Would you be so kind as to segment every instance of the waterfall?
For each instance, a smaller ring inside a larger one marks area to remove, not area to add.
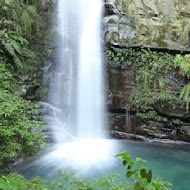
[[[102,10],[103,4],[102,0],[58,0],[57,5],[57,25],[58,41],[55,45],[55,52],[53,57],[55,58],[55,64],[47,66],[44,70],[44,82],[47,82],[47,70],[51,69],[49,93],[48,98],[48,102],[41,102],[42,106],[46,107],[45,112],[47,112],[44,117],[47,124],[47,138],[52,129],[54,140],[52,144],[44,155],[29,166],[45,171],[51,167],[51,174],[55,174],[59,170],[66,168],[71,167],[79,171],[88,176],[92,171],[102,171],[106,168],[110,168],[115,162],[114,158],[116,147],[115,141],[108,139],[106,133],[106,119],[105,98],[104,75],[104,67],[101,54],[102,50],[101,39],[101,28]]]
[[[93,166],[91,165],[97,166],[99,163],[110,166],[110,163],[107,162],[110,157],[112,146],[112,142],[107,139],[108,135],[106,135],[106,120],[104,76],[104,66],[102,58],[101,30],[102,10],[103,4],[102,0],[58,0],[57,9],[57,31],[59,39],[56,45],[57,49],[55,55],[56,59],[55,63],[52,67],[51,77],[49,91],[48,103],[42,103],[50,110],[49,115],[45,117],[48,127],[52,129],[53,131],[55,142],[55,149],[43,157],[41,162],[56,163],[61,167],[64,159],[64,164],[69,163],[74,167],[81,166],[84,170],[84,165]]]
[[[57,31],[59,36],[59,40],[57,44],[56,63],[53,69],[50,85],[49,96],[49,101],[52,110],[51,119],[48,120],[49,125],[53,127],[54,136],[57,143],[62,143],[69,140],[76,139],[84,140],[85,139],[101,139],[105,138],[106,117],[105,110],[105,96],[103,63],[101,54],[102,50],[101,45],[101,31],[102,7],[102,0],[58,0],[58,22]]]
[[[79,55],[78,80],[77,93],[77,137],[82,138],[88,138],[92,139],[103,138],[105,137],[105,133],[104,129],[105,125],[105,107],[104,96],[105,92],[103,74],[103,65],[101,51],[101,42],[100,38],[101,32],[102,0],[81,0],[81,7],[80,11],[82,14],[81,23],[81,32],[79,40],[79,48],[80,46]]]

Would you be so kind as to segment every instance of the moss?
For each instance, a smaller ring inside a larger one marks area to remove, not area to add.
[[[113,50],[107,50],[107,55],[118,65],[122,65],[126,64],[134,71],[135,75],[135,80],[136,84],[131,93],[130,98],[130,102],[131,106],[135,107],[137,111],[137,116],[144,120],[149,119],[168,124],[169,125],[179,124],[179,120],[168,120],[168,118],[160,115],[155,111],[155,105],[160,104],[158,105],[173,104],[177,104],[181,103],[181,105],[186,102],[185,98],[180,100],[179,94],[181,93],[176,94],[169,90],[166,84],[166,78],[168,73],[176,69],[175,61],[176,57],[167,53],[155,52],[148,50],[143,49],[136,51],[133,49],[115,49]],[[188,99],[189,101],[189,94]]]
[[[190,2],[186,1],[172,1],[164,2],[164,0],[158,2],[158,1],[154,0],[151,4],[146,1],[140,0],[142,1],[128,0],[117,0],[116,4],[119,10],[123,13],[121,17],[128,19],[135,20],[135,25],[134,30],[138,35],[138,40],[139,44],[142,44],[146,46],[152,46],[168,48],[177,49],[181,50],[189,48],[189,36],[188,34],[190,30],[190,26],[189,11]],[[129,46],[134,43],[124,38],[128,37],[121,35],[122,39],[116,39],[115,37],[116,42],[119,42],[119,45],[123,47]]]
[[[158,44],[158,47],[167,47],[167,43],[163,40],[167,39],[165,38],[165,34],[163,32],[159,37],[159,38],[154,41]]]

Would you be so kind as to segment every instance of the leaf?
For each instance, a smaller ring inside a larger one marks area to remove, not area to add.
[[[135,182],[132,188],[132,190],[144,190],[144,189],[139,182]]]
[[[7,11],[10,9],[6,6],[4,6],[3,5],[2,10]]]
[[[11,56],[15,56],[15,52],[13,47],[11,43],[6,43],[5,46],[5,48],[7,51]]]
[[[131,170],[133,166],[134,165],[128,165],[128,166],[127,170]]]
[[[11,43],[14,48],[18,54],[21,54],[21,51],[20,44],[14,40],[11,40]]]
[[[123,162],[123,166],[126,166],[128,162],[125,160]]]
[[[143,169],[140,170],[140,174],[142,178],[146,178],[147,174],[146,171],[147,170],[143,168]]]
[[[160,88],[164,88],[166,83],[166,80],[162,77],[163,78],[159,79],[159,84]]]
[[[134,175],[139,171],[137,170],[129,170],[128,172],[127,170],[126,177],[129,178]]]
[[[145,183],[146,185],[147,181],[147,178],[141,178],[141,182]]]
[[[6,177],[6,181],[5,179],[0,179],[0,189],[7,190],[19,190],[21,186],[21,184],[15,179],[9,178],[11,179],[7,178]]]
[[[10,5],[13,1],[14,0],[5,0],[5,4]]]
[[[17,68],[21,68],[22,67],[22,63],[20,59],[16,56],[14,58],[14,62]]]
[[[29,43],[26,39],[20,36],[14,35],[12,37],[14,40],[18,41],[23,45],[28,45]]]
[[[114,57],[114,62],[118,62],[119,61],[119,57]]]
[[[146,160],[143,159],[139,157],[137,157],[136,160],[136,162],[141,162],[146,163]]]
[[[150,183],[151,183],[152,179],[152,170],[149,170],[149,171],[147,175],[147,182]]]

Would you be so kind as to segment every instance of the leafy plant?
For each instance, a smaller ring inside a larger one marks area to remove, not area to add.
[[[14,0],[1,0],[0,3],[0,7],[2,7],[0,14],[2,17],[1,21],[2,23],[0,29],[6,28],[10,31],[14,31],[17,35],[26,37],[27,38],[31,38],[32,31],[34,24],[38,18],[37,9],[33,3],[33,5],[29,5],[28,3],[24,3],[24,1]]]
[[[189,111],[190,97],[190,84],[188,84],[184,86],[180,92],[180,96],[178,97],[182,100],[184,100],[182,101],[186,103],[186,107],[187,113]]]
[[[181,69],[181,73],[183,76],[187,76],[190,80],[190,55],[188,54],[184,56],[178,55],[177,54],[174,60],[174,65],[177,69],[177,67]]]
[[[16,159],[20,157],[24,157],[29,156],[37,152],[40,148],[44,146],[44,142],[43,135],[39,127],[44,123],[32,119],[32,115],[36,114],[38,106],[27,101],[20,97],[18,93],[11,94],[7,91],[0,90],[0,119],[1,117],[0,126],[0,163],[5,165],[11,161]]]
[[[140,163],[142,163],[147,162],[141,158],[138,158],[138,157],[134,160],[132,160],[132,156],[125,151],[127,150],[122,150],[122,153],[115,156],[117,157],[121,157],[123,161],[123,165],[127,168],[126,175],[127,179],[128,178],[134,177],[134,184],[133,184],[131,189],[134,190],[171,190],[171,184],[167,182],[162,181],[160,178],[154,179],[153,177],[152,170],[146,170],[148,169],[144,166],[141,166]]]
[[[39,83],[34,76],[34,72],[39,69],[43,62],[36,49],[33,51],[32,45],[38,33],[39,29],[45,27],[42,25],[44,17],[47,21],[49,17],[45,15],[45,11],[38,13],[42,5],[40,0],[27,0],[23,1],[17,0],[0,0],[0,161],[1,169],[6,168],[10,162],[14,162],[17,158],[24,158],[33,154],[36,154],[44,145],[44,138],[41,129],[42,122],[35,117],[38,111],[38,105],[24,99],[25,96],[24,91],[21,92],[20,84],[28,85],[26,83],[32,84],[37,83],[40,87]],[[45,90],[41,89],[36,95],[45,95]],[[44,38],[40,38],[43,42]],[[49,0],[48,3],[53,3]]]

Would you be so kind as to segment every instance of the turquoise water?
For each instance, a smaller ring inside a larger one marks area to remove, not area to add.
[[[138,156],[143,158],[148,161],[147,164],[148,167],[152,168],[154,174],[156,174],[155,177],[160,177],[160,176],[165,180],[169,181],[173,183],[173,189],[176,190],[189,190],[190,188],[190,146],[188,145],[175,145],[161,144],[143,143],[127,142],[122,144],[122,146],[127,148],[128,152],[135,156]]]
[[[161,177],[165,180],[173,183],[173,190],[190,190],[190,146],[188,145],[165,144],[149,143],[128,141],[124,141],[120,140],[121,141],[114,141],[114,153],[119,153],[121,149],[126,149],[128,153],[132,154],[134,158],[137,157],[141,157],[147,161],[146,166],[151,168],[153,171],[154,177]],[[58,169],[60,169],[60,163],[52,162],[46,158],[42,162],[36,161],[25,165],[20,168],[19,172],[23,174],[29,178],[33,177],[37,175],[43,178],[50,178],[55,177]],[[122,176],[119,180],[125,180],[125,169],[122,165],[121,160],[114,158],[113,154],[113,159],[109,160],[106,167],[102,167],[101,163],[96,165],[91,168],[82,168],[85,170],[81,172],[83,177],[90,177],[92,178],[114,173],[118,173]],[[62,165],[66,164],[65,159],[61,160]]]

